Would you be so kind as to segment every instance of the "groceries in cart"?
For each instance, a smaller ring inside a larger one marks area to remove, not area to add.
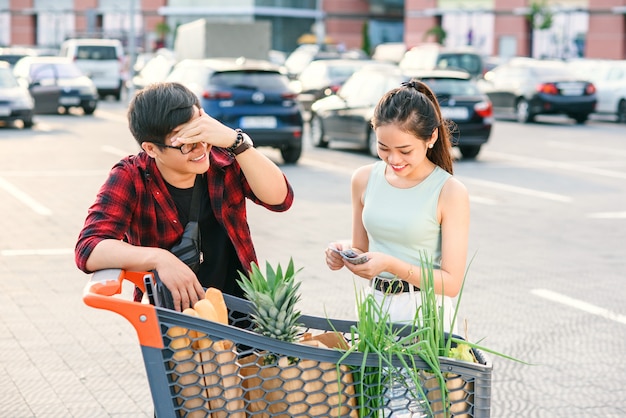
[[[144,290],[154,277],[153,273],[110,270],[95,273],[85,290],[84,301],[90,306],[110,310],[126,317],[137,331],[157,417],[289,417],[293,416],[340,417],[425,416],[489,417],[491,365],[479,350],[474,350],[478,364],[441,357],[440,368],[446,370],[444,387],[430,371],[431,367],[418,356],[391,359],[373,352],[367,353],[353,348],[359,344],[358,322],[303,315],[297,310],[298,282],[292,280],[296,272],[291,263],[286,270],[271,270],[266,283],[260,281],[263,276],[257,266],[257,277],[250,283],[263,304],[224,294],[215,289],[208,289],[204,299],[182,313],[144,303],[129,301],[114,296],[120,293],[123,281],[129,281]],[[288,333],[294,341],[284,341],[264,333],[259,326],[263,322],[277,334]],[[297,330],[295,335],[280,325],[291,321]],[[380,391],[368,390],[374,384]]]

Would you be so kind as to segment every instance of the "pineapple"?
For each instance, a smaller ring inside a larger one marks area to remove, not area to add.
[[[244,292],[246,297],[253,305],[252,321],[255,331],[261,334],[281,341],[290,342],[296,341],[301,324],[297,322],[301,314],[294,305],[301,299],[298,290],[301,283],[294,280],[297,273],[294,269],[292,258],[284,274],[279,263],[275,272],[268,262],[266,266],[266,275],[264,276],[257,264],[253,262],[248,277],[239,271],[241,279],[239,283]]]

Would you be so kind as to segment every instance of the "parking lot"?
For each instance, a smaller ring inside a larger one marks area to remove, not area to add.
[[[623,277],[624,259],[626,149],[623,124],[594,120],[583,126],[556,118],[544,118],[532,125],[501,120],[477,161],[459,161],[454,172],[470,191],[472,210],[469,271],[460,313],[468,320],[468,338],[534,364],[529,366],[490,356],[494,368],[491,394],[492,416],[557,417],[619,417],[626,413],[622,388],[626,386],[624,365],[620,360],[626,338]],[[88,277],[74,267],[72,249],[88,207],[111,166],[123,155],[138,151],[126,128],[124,106],[107,100],[91,117],[78,114],[39,117],[33,131],[0,127],[0,269],[1,382],[0,411],[10,417],[151,417],[152,406],[137,338],[131,325],[114,313],[88,308],[80,298]],[[266,213],[250,205],[250,220],[260,260],[285,263],[292,257],[301,270],[302,312],[320,316],[354,318],[355,280],[344,272],[329,272],[323,261],[323,250],[329,241],[350,236],[349,178],[355,168],[374,159],[350,146],[338,143],[326,150],[307,146],[298,165],[283,165],[274,149],[266,153],[277,160],[295,188],[297,202],[284,214]]]

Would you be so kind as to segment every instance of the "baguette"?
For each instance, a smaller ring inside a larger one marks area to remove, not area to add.
[[[212,304],[217,314],[218,318],[218,322],[223,324],[228,325],[228,312],[224,298],[222,292],[218,289],[213,287],[209,287],[206,291],[205,295],[205,299],[209,300]]]
[[[217,312],[211,301],[206,299],[202,299],[194,304],[194,309],[198,314],[201,318],[209,320],[215,322],[219,322],[219,320]]]

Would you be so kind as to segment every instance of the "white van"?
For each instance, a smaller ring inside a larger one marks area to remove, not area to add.
[[[122,88],[124,84],[124,56],[122,44],[119,40],[111,39],[70,39],[62,43],[59,55],[72,58],[77,65],[86,75],[92,79],[97,88],[99,96],[102,98],[107,95],[113,95],[118,102],[121,97]]]

